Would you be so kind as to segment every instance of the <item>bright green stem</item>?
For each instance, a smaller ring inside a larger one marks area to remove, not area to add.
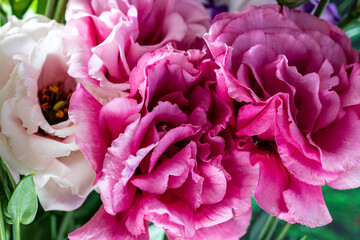
[[[48,18],[52,19],[53,17],[54,9],[56,2],[56,0],[48,0],[46,7],[45,14]]]
[[[315,12],[314,15],[318,17],[320,17],[325,9],[327,5],[329,2],[329,0],[321,0],[317,7]]]
[[[67,0],[58,0],[56,7],[55,13],[54,15],[54,19],[58,22],[60,23],[62,20],[64,16],[66,8]]]
[[[16,240],[20,240],[20,221],[15,221],[13,225],[13,239]]]
[[[281,228],[279,232],[275,238],[275,240],[283,240],[286,236],[288,232],[292,225],[291,223],[285,222]]]
[[[1,198],[0,200],[0,240],[6,240],[5,226],[4,223],[3,215],[2,211]]]
[[[275,217],[270,215],[269,216],[265,224],[265,226],[262,231],[260,235],[259,240],[269,240],[271,237],[277,225],[279,220]]]

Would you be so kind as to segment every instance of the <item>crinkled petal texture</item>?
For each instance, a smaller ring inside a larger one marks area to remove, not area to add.
[[[138,66],[130,73],[130,96],[115,98],[103,106],[80,85],[73,95],[69,117],[76,122],[77,128],[76,133],[78,144],[90,161],[97,174],[98,184],[104,206],[90,222],[70,235],[70,239],[93,239],[86,236],[98,236],[98,215],[105,215],[110,223],[102,231],[101,239],[118,239],[122,236],[127,239],[147,237],[147,220],[164,229],[170,239],[239,239],[246,231],[251,215],[250,196],[255,188],[258,176],[258,168],[251,165],[249,161],[249,149],[253,148],[253,143],[247,138],[237,139],[229,127],[235,125],[234,108],[221,98],[217,92],[215,72],[216,65],[206,57],[206,53],[199,50],[180,52],[168,50],[159,50],[146,54],[139,60]]]
[[[282,13],[278,5],[265,5],[258,7],[250,7],[242,13],[227,13],[216,16],[208,34],[204,37],[216,61],[220,67],[217,74],[220,95],[229,101],[234,100],[236,108],[236,135],[241,136],[251,136],[258,149],[251,154],[251,163],[260,165],[260,175],[255,197],[261,207],[270,213],[289,222],[296,222],[313,227],[329,223],[331,219],[321,194],[321,186],[328,183],[332,188],[343,189],[359,187],[360,140],[359,99],[359,84],[360,78],[358,52],[352,49],[349,38],[338,28],[330,23],[303,12],[284,7]]]
[[[104,1],[96,0],[92,1],[76,0],[69,0],[66,17],[67,22],[66,27],[65,48],[70,59],[68,63],[70,75],[83,80],[83,84],[99,99],[106,103],[106,98],[127,95],[129,88],[129,73],[135,66],[140,57],[146,53],[168,46],[177,49],[186,50],[190,47],[203,46],[202,35],[208,30],[210,17],[200,1],[188,0],[138,0],[132,1],[124,0],[116,1],[110,0]]]
[[[1,80],[2,84],[0,106],[1,110],[0,115],[1,132],[0,137],[0,154],[2,158],[13,170],[22,175],[35,174],[34,180],[40,202],[45,210],[72,210],[79,207],[91,190],[95,175],[89,164],[75,143],[74,124],[66,118],[66,99],[62,100],[63,92],[70,94],[76,85],[75,80],[68,76],[66,62],[62,44],[62,35],[64,26],[40,16],[35,16],[22,21],[12,18],[1,30],[1,51],[0,58],[11,68],[12,72],[9,76],[8,70],[1,73]],[[54,123],[55,113],[63,115]]]

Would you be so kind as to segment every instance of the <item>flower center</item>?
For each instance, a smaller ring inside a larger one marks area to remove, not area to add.
[[[39,99],[43,115],[50,125],[53,125],[59,123],[68,119],[68,110],[70,98],[74,90],[70,90],[66,93],[64,92],[63,87],[63,83],[56,83],[49,86],[43,88],[38,94]]]

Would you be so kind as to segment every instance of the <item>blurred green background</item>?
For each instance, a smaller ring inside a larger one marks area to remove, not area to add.
[[[305,240],[355,240],[360,239],[360,188],[342,191],[333,189],[325,185],[322,189],[325,201],[333,219],[333,222],[323,227],[311,228],[298,224],[293,224],[290,229],[285,239],[290,240],[298,240],[302,239],[306,236]],[[241,240],[254,240],[259,238],[259,235],[269,215],[258,207],[254,199],[253,199],[253,212],[252,221],[247,233]],[[271,239],[274,239],[284,223],[285,222],[280,220]]]

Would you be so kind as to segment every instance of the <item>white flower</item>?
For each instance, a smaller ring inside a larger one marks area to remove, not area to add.
[[[67,111],[71,94],[76,85],[76,80],[68,76],[65,56],[63,52],[62,37],[64,26],[48,19],[46,17],[37,15],[21,21],[13,17],[0,30],[0,125],[1,129],[0,140],[0,155],[10,168],[22,175],[34,173],[34,179],[39,199],[45,210],[61,210],[70,211],[80,206],[92,188],[95,175],[89,164],[75,143],[74,126],[67,116]]]

